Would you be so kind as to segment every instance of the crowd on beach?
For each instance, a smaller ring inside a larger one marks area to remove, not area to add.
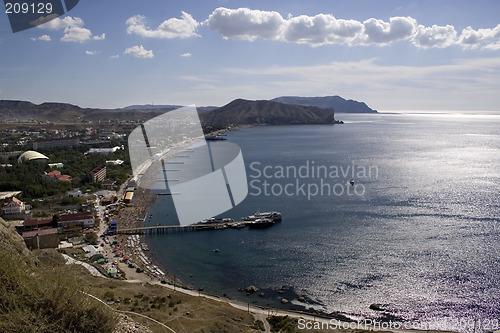
[[[145,252],[149,250],[144,240],[144,236],[134,235],[101,236],[102,246],[99,252],[108,260],[102,267],[109,272],[115,271],[120,272],[129,269],[130,273],[134,268],[136,273],[144,273],[155,279],[164,280],[166,275],[148,256]],[[148,210],[153,204],[155,200],[155,196],[142,189],[138,189],[132,203],[116,205],[113,209],[107,209],[101,219],[102,223],[115,221],[118,229],[125,229],[141,227]],[[104,225],[100,232],[104,233]]]

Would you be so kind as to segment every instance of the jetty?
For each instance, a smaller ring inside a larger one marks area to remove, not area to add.
[[[117,229],[116,233],[119,234],[165,234],[183,232],[205,230],[220,230],[229,228],[238,225],[247,225],[253,222],[249,221],[239,221],[237,222],[215,223],[202,223],[191,225],[179,226],[181,225],[159,226],[139,227],[133,228]]]

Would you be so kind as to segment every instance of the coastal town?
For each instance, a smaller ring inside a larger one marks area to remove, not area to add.
[[[123,227],[133,227],[140,220],[144,220],[146,209],[153,203],[154,197],[144,193],[136,193],[136,183],[131,178],[125,139],[126,133],[88,127],[80,130],[24,130],[5,129],[2,135],[3,142],[0,153],[0,201],[2,205],[2,218],[21,235],[29,249],[55,248],[63,254],[92,266],[103,276],[122,279],[133,278],[138,274],[146,274],[152,278],[163,280],[166,274],[148,258],[148,248],[141,235],[118,236],[116,232],[118,223]]]
[[[189,226],[164,226],[148,227],[143,224],[148,216],[147,210],[154,204],[156,195],[138,187],[136,179],[131,175],[126,146],[125,135],[106,130],[85,129],[79,133],[59,130],[47,133],[52,137],[39,139],[40,131],[27,131],[20,133],[24,139],[13,143],[12,136],[19,134],[11,130],[4,133],[7,139],[0,156],[3,160],[0,183],[2,206],[2,216],[23,238],[28,249],[54,248],[66,256],[89,265],[103,276],[120,279],[135,279],[140,274],[164,283],[168,281],[167,274],[148,255],[149,249],[144,239],[146,233],[163,233],[178,229],[213,230],[268,227],[281,221],[281,213],[275,212],[256,213],[236,221],[231,218],[209,218]],[[17,168],[32,174],[37,171],[34,183],[18,182],[16,188],[9,175],[16,175]],[[36,192],[30,195],[30,188],[37,184],[42,188],[41,195]],[[86,170],[76,166],[77,163],[89,165]],[[207,140],[224,137],[208,134]],[[10,150],[19,146],[28,150]],[[71,156],[79,154],[81,159],[77,160]]]

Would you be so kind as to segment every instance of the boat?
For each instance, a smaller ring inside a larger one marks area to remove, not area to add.
[[[212,141],[227,140],[227,138],[221,135],[216,135],[210,134],[205,136],[205,140]]]
[[[274,225],[275,223],[276,222],[271,219],[268,219],[265,218],[261,219],[257,219],[247,224],[250,228],[259,228],[268,227]]]
[[[241,219],[244,221],[254,221],[258,219],[270,219],[276,222],[277,221],[281,221],[282,219],[282,214],[278,212],[266,212],[262,213],[256,212],[255,214],[250,216],[244,217]]]
[[[245,226],[245,224],[243,223],[235,223],[231,225],[231,228],[238,229],[244,228]]]
[[[222,225],[216,225],[214,228],[214,230],[220,230],[227,229],[228,227],[228,225],[224,224]]]

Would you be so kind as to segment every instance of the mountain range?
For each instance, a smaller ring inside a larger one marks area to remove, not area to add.
[[[261,100],[253,101],[241,99],[237,99],[221,107],[210,106],[197,108],[203,124],[224,125],[298,124],[335,123],[334,112],[375,112],[364,103],[350,100],[346,100],[338,96],[328,96],[326,97],[279,97],[272,100]],[[0,122],[23,122],[30,121],[53,122],[69,122],[122,121],[144,121],[166,112],[182,107],[178,105],[133,105],[123,108],[112,109],[84,108],[72,104],[51,102],[36,104],[28,101],[8,100],[0,100]]]

